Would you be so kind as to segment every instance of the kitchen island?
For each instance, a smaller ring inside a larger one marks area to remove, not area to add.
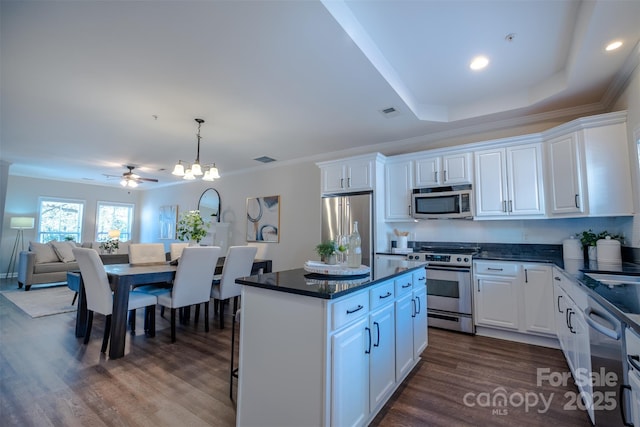
[[[321,426],[366,425],[371,421],[396,389],[420,360],[420,355],[427,345],[426,290],[426,263],[391,260],[377,263],[370,276],[331,280],[307,273],[303,268],[242,278],[235,281],[243,285],[240,336],[239,372],[236,426]]]

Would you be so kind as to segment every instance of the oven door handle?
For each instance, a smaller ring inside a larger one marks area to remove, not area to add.
[[[427,270],[442,271],[464,272],[470,272],[470,268],[466,267],[460,267],[456,268],[446,267],[435,266],[427,265],[426,268]]]

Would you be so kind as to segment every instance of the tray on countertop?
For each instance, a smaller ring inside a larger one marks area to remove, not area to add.
[[[304,265],[304,270],[308,272],[328,276],[338,276],[342,277],[366,275],[370,273],[370,266],[362,265],[359,267],[349,267],[344,264],[335,264],[331,265],[316,261],[306,261]]]

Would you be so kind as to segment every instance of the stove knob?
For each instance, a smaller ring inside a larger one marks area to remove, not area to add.
[[[464,258],[464,262],[467,262],[465,263],[469,262],[469,258],[467,257],[466,257]]]
[[[462,260],[461,256],[460,258],[459,256],[457,259],[457,262],[461,262]]]
[[[412,255],[408,255],[408,259],[411,260],[415,257]]]

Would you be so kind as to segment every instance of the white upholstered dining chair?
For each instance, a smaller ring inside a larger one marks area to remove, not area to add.
[[[177,269],[172,289],[157,293],[158,304],[171,309],[171,343],[175,342],[176,309],[201,304],[205,304],[205,330],[209,332],[209,305],[212,283],[217,261],[221,254],[221,247],[210,246],[206,247],[188,247],[183,250]]]
[[[236,278],[250,275],[257,250],[254,246],[231,246],[226,255],[219,283],[214,283],[211,292],[211,297],[214,298],[214,312],[218,308],[220,323],[220,328],[224,329],[224,308],[225,302],[231,298],[234,298],[234,303],[233,314],[238,310],[238,298],[241,294],[242,286],[235,283]]]
[[[187,247],[189,246],[189,242],[184,242],[180,243],[176,242],[177,243],[170,243],[170,260],[173,261],[177,260],[182,255],[182,251]]]
[[[84,284],[88,312],[86,332],[84,340],[85,345],[89,342],[94,312],[106,315],[106,321],[101,352],[105,354],[107,347],[110,333],[113,304],[113,295],[103,263],[97,252],[93,249],[85,248],[73,248],[73,253],[78,263]],[[139,308],[145,307],[145,331],[151,336],[155,336],[155,306],[157,302],[156,296],[137,291],[130,291],[129,296],[128,310],[133,312]],[[135,319],[131,329],[135,330]]]
[[[159,263],[166,262],[166,257],[164,244],[160,243],[136,243],[134,244],[130,244],[129,249],[129,260],[130,264],[140,264]]]

